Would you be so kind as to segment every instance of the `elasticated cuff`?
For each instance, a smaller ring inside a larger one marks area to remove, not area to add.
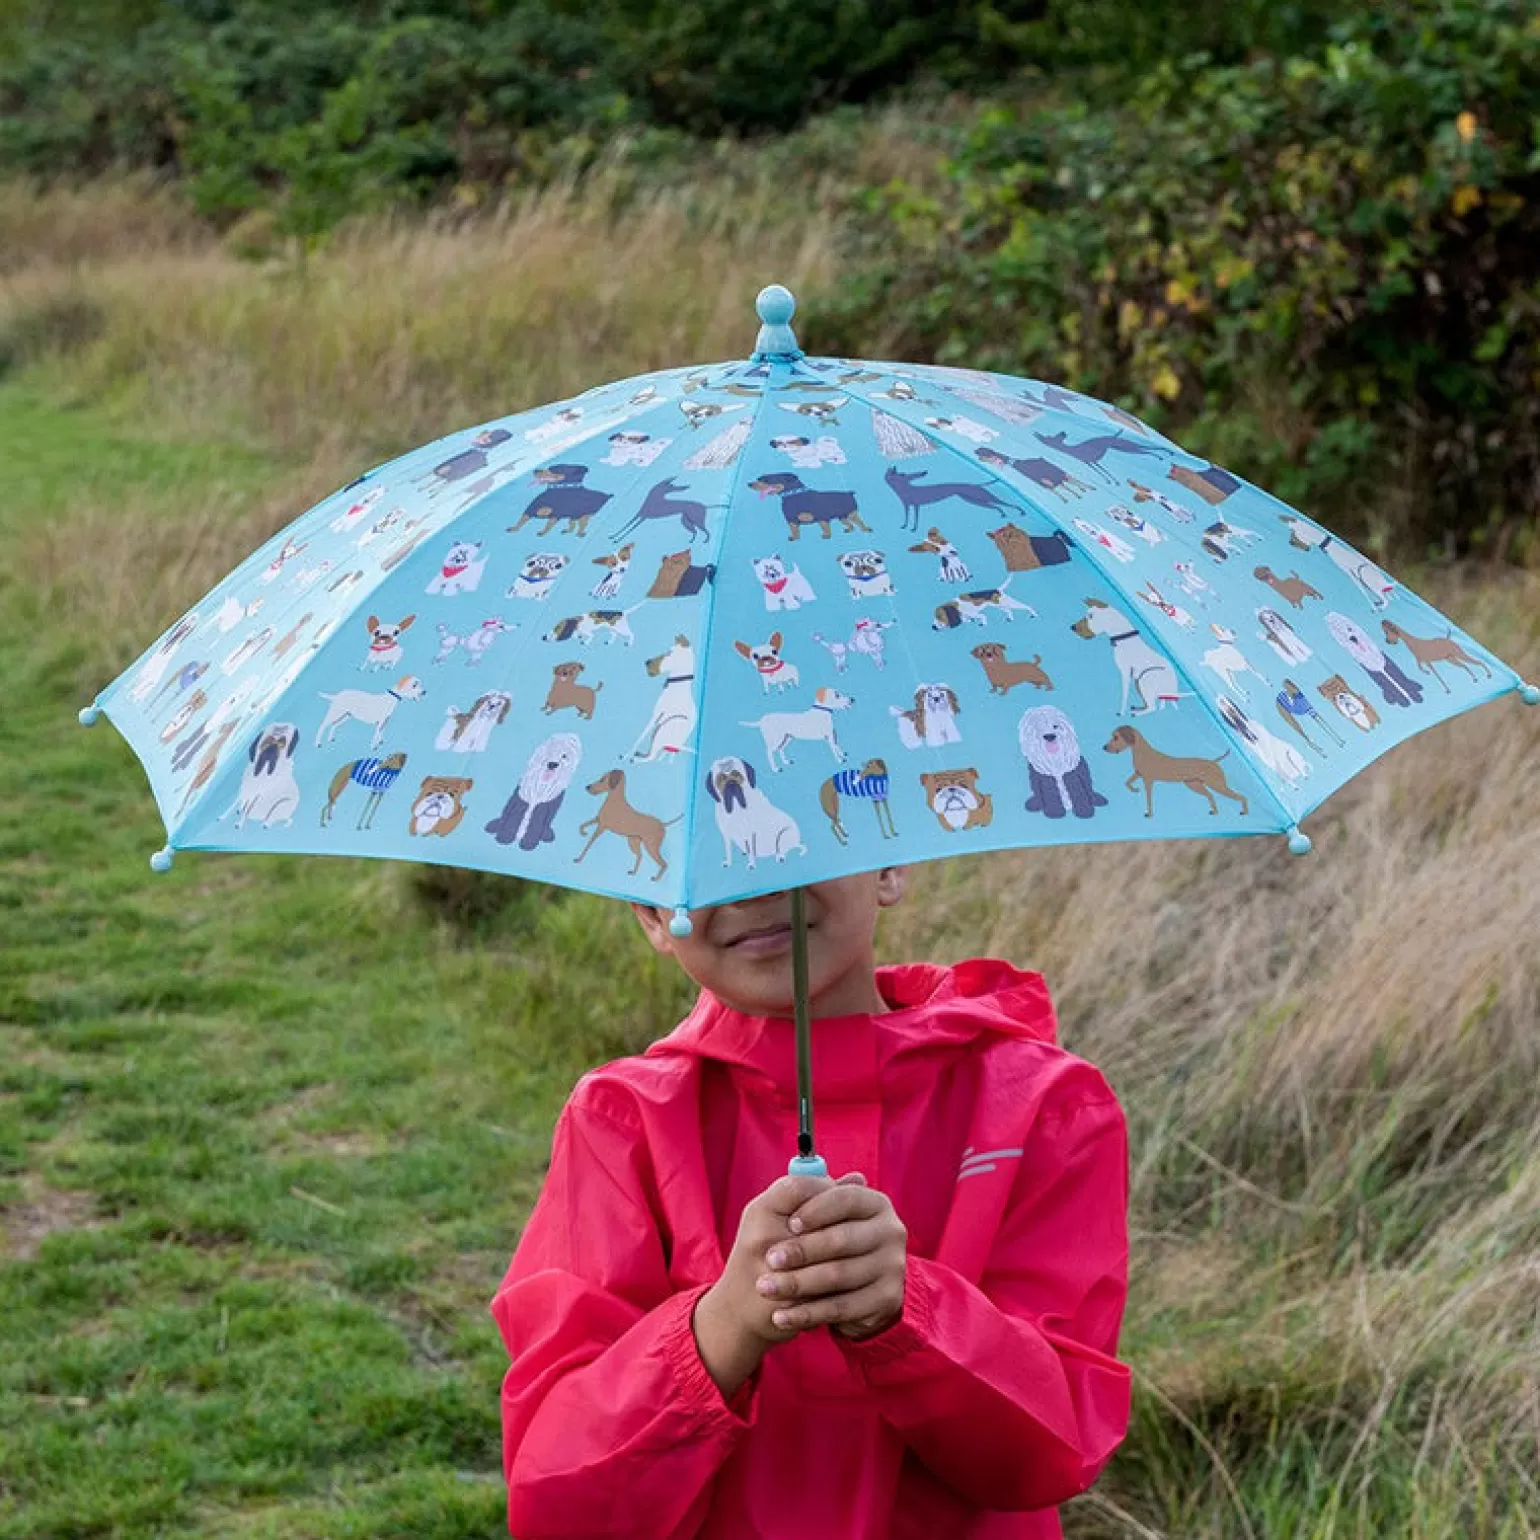
[[[758,1373],[736,1392],[730,1401],[725,1399],[703,1363],[693,1331],[693,1316],[697,1302],[710,1286],[704,1285],[675,1296],[660,1308],[668,1313],[668,1319],[662,1324],[661,1343],[665,1357],[673,1372],[683,1403],[698,1416],[700,1431],[741,1431],[752,1425],[757,1404]]]
[[[910,1256],[906,1262],[904,1305],[899,1319],[881,1332],[869,1338],[857,1341],[833,1334],[841,1349],[856,1368],[863,1371],[896,1362],[929,1346],[932,1338],[933,1314],[933,1289],[925,1271],[916,1258]]]

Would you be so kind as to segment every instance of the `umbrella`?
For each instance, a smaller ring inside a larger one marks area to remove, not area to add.
[[[752,358],[644,374],[449,436],[368,472],[303,515],[239,565],[80,715],[108,714],[144,764],[167,831],[157,871],[181,848],[383,856],[504,872],[675,909],[675,933],[688,933],[688,909],[791,888],[801,1103],[797,1170],[814,1169],[801,885],[884,865],[1001,848],[1137,838],[1280,833],[1297,854],[1311,848],[1299,822],[1348,779],[1409,734],[1512,690],[1534,705],[1540,691],[1326,528],[1114,406],[1051,384],[963,368],[804,356],[791,329],[792,295],[775,285],[759,295],[760,332]]]

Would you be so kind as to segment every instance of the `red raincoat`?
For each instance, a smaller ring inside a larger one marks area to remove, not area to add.
[[[1055,1046],[1053,1011],[1043,978],[983,959],[948,969],[920,964],[878,970],[891,1013],[815,1020],[812,1039],[818,1146],[834,1176],[856,1169],[891,1199],[909,1234],[902,1319],[860,1344],[821,1328],[770,1350],[757,1374],[727,1403],[701,1364],[690,1323],[697,1298],[719,1277],[745,1204],[783,1174],[796,1120],[794,1029],[788,1020],[744,1017],[707,994],[667,1039],[583,1077],[559,1119],[544,1189],[492,1308],[512,1359],[501,1396],[510,1532],[516,1536],[919,1540],[1048,1540],[1061,1534],[1054,1506],[1089,1487],[1127,1430],[1130,1376],[1114,1356],[1126,1292],[1127,1147],[1123,1113],[1099,1072]]]

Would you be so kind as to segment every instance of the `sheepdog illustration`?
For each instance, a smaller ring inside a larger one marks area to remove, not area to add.
[[[1082,752],[1073,724],[1065,713],[1056,706],[1036,706],[1025,711],[1018,724],[1018,744],[1027,763],[1031,792],[1025,804],[1027,812],[1039,812],[1053,820],[1072,812],[1077,818],[1090,819],[1098,807],[1107,806],[1107,799],[1095,790],[1089,765]]]
[[[1326,624],[1333,638],[1373,679],[1386,703],[1393,706],[1407,707],[1422,702],[1424,687],[1406,674],[1395,659],[1388,656],[1352,618],[1333,610],[1326,616]]]
[[[554,822],[582,757],[581,741],[572,733],[556,733],[544,740],[531,754],[515,790],[499,815],[484,827],[502,845],[517,844],[521,850],[530,851],[555,840]]]

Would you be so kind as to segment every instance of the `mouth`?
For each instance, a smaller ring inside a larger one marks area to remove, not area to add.
[[[746,931],[724,944],[724,949],[742,957],[763,957],[776,955],[791,948],[792,932],[790,923],[777,923],[762,926]]]

